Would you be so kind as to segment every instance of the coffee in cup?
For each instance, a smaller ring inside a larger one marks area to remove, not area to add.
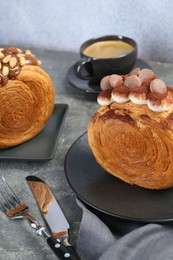
[[[111,40],[107,40],[109,41],[104,41],[96,42],[90,45],[83,50],[83,54],[86,56],[92,57],[95,58],[113,58],[120,57],[126,55],[135,49],[134,48],[131,44],[130,44],[120,40],[119,41]]]
[[[82,59],[76,64],[77,75],[82,79],[93,80],[91,79],[101,80],[104,76],[112,74],[127,74],[132,70],[134,65],[136,61],[137,53],[137,43],[132,39],[125,36],[111,35],[103,36],[98,38],[94,38],[87,41],[82,44],[80,48],[80,55]]]

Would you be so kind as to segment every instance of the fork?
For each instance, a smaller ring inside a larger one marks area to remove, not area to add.
[[[7,216],[11,219],[13,220],[20,219],[26,219],[34,230],[35,230],[36,234],[37,235],[43,237],[47,242],[47,243],[56,255],[57,256],[62,260],[65,259],[73,260],[77,259],[73,257],[68,250],[61,242],[59,239],[55,238],[49,234],[46,230],[44,226],[40,225],[38,221],[32,216],[29,213],[28,207],[15,193],[7,182],[5,178],[1,176],[0,193],[2,198],[2,202],[0,199],[0,204],[1,208],[6,215]]]

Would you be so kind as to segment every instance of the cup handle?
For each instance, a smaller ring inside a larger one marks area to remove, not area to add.
[[[94,76],[91,63],[91,60],[89,59],[81,59],[83,60],[79,60],[76,65],[76,69],[77,75],[81,78],[85,80],[91,80],[95,78],[95,74]],[[88,74],[83,73],[85,72]]]

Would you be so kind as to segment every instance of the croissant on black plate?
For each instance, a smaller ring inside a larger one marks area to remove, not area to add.
[[[54,107],[54,101],[55,93],[52,81],[49,75],[42,69],[38,66],[42,63],[28,50],[24,52],[14,46],[6,49],[1,48],[0,51],[0,148],[12,147],[29,140],[38,134],[44,127],[51,115]]]
[[[146,69],[136,69],[129,74],[124,76],[116,75],[105,76],[100,83],[102,90],[98,97],[98,101],[101,106],[92,118],[88,128],[88,141],[91,149],[98,163],[109,173],[130,184],[134,184],[149,189],[165,189],[173,186],[173,88],[169,87],[150,70]]]

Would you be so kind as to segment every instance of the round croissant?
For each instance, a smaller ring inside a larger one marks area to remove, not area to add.
[[[38,134],[44,127],[51,115],[54,107],[54,98],[55,94],[52,81],[48,74],[38,66],[38,63],[34,56],[32,56],[30,52],[25,54],[20,51],[16,51],[16,48],[10,48],[0,53],[0,59],[2,54],[5,58],[1,60],[1,69],[0,74],[1,78],[0,95],[0,148],[5,148],[17,145],[29,140]],[[14,66],[13,61],[15,61],[16,67],[16,73],[14,76]],[[7,56],[10,56],[11,60],[9,60],[7,67]],[[16,64],[16,60],[19,62]]]
[[[153,110],[148,107],[147,104],[136,104],[129,100],[123,103],[118,103],[111,100],[111,104],[100,107],[93,117],[88,128],[88,139],[89,145],[98,163],[109,173],[130,184],[135,184],[142,187],[152,189],[165,189],[173,186],[173,91],[169,86],[165,93],[148,93],[146,98],[147,102],[153,101]],[[156,108],[161,107],[165,109],[165,104],[170,106],[169,108],[162,112],[155,112]],[[158,80],[149,85],[153,86],[157,89]],[[162,97],[162,107],[160,101]],[[104,97],[107,98],[106,94]]]

